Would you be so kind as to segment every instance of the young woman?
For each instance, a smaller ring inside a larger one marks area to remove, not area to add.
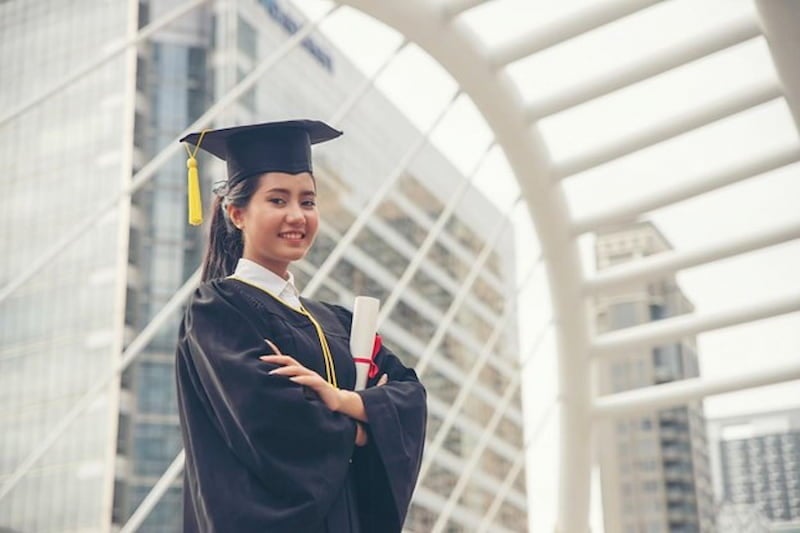
[[[401,531],[421,461],[426,418],[425,391],[414,372],[383,346],[374,357],[379,371],[372,374],[366,390],[354,392],[355,368],[349,350],[350,313],[343,308],[299,297],[288,266],[303,257],[313,243],[319,224],[310,145],[340,136],[341,132],[317,121],[291,121],[238,127],[189,135],[184,140],[227,161],[228,179],[215,200],[201,286],[195,292],[182,323],[176,357],[179,410],[186,456],[184,483],[184,528],[185,532],[364,533]]]

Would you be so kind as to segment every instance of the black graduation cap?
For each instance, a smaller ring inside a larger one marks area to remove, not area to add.
[[[331,127],[323,122],[314,120],[288,120],[204,131],[187,135],[179,140],[196,146],[193,154],[190,150],[187,165],[189,169],[189,224],[197,225],[202,222],[202,212],[195,156],[199,147],[227,162],[228,185],[233,186],[249,177],[260,175],[266,172],[284,172],[292,174],[312,171],[311,145],[330,140],[342,135],[342,132]]]

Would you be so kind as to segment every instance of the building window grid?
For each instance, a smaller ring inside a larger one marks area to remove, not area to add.
[[[415,533],[421,533],[432,530],[439,515],[416,502],[412,502],[406,519],[405,528],[409,531]]]
[[[432,337],[434,331],[433,324],[430,320],[424,318],[415,310],[400,300],[392,314],[392,319],[394,323],[402,324],[404,329],[419,339],[428,339]],[[355,276],[365,282],[365,293],[383,299],[388,297],[385,287],[366,275],[346,260],[342,258],[333,270],[331,277],[339,284],[345,287],[352,287]],[[491,363],[507,373],[514,374],[501,362],[492,359]],[[477,343],[473,341],[470,346],[474,345],[473,350],[477,353]],[[471,333],[467,334],[471,338]]]
[[[67,472],[61,465],[55,466],[45,464],[40,475],[34,474],[19,487],[21,495],[38,494],[31,498],[21,497],[26,502],[19,506],[24,510],[22,516],[29,516],[44,528],[61,526],[65,518],[58,509],[64,505],[65,488],[76,472]],[[97,174],[95,167],[86,167],[86,161],[96,160],[88,155],[107,152],[107,142],[98,137],[97,141],[88,142],[83,149],[70,152],[67,139],[51,138],[47,154],[35,154],[31,148],[23,150],[21,160],[33,161],[32,167],[22,170],[22,174],[52,175],[61,178],[63,173],[77,172],[88,177],[76,193],[88,193]],[[53,68],[48,71],[55,79],[74,67],[74,61],[96,46],[93,33],[82,30],[58,40],[65,46],[43,51],[52,40],[52,34],[64,28],[66,23],[58,26],[32,28],[27,36],[30,47],[24,55],[26,62],[52,63]],[[85,372],[86,367],[102,372],[104,366],[91,364],[99,360],[100,350],[86,350],[86,328],[69,340],[62,335],[59,339],[57,356],[69,358],[71,365],[81,370],[87,379],[75,379],[74,372],[63,373],[57,364],[32,368],[44,383],[52,383],[57,386],[51,391],[59,395],[75,386],[77,390],[84,390],[96,377],[95,372]],[[107,85],[109,74],[119,75],[119,64],[115,63],[99,70],[82,84],[79,99],[76,90],[67,91],[53,98],[38,110],[33,111],[26,119],[30,127],[40,128],[48,117],[81,114],[97,103],[103,86]],[[86,236],[65,254],[59,266],[61,284],[70,285],[74,273],[81,271],[85,281],[85,274],[103,265],[92,265],[79,258],[83,250],[87,248],[87,238],[94,242],[114,242],[107,229]],[[64,437],[48,455],[48,459],[74,454],[75,464],[84,463],[83,453],[94,455],[94,442],[80,420]],[[64,326],[93,304],[92,299],[71,289],[67,291],[49,291],[47,305],[38,304],[43,309],[61,309],[69,300],[71,312],[63,312]],[[50,211],[53,220],[41,219],[47,229],[32,228],[25,238],[38,234],[47,235],[45,242],[55,237],[55,233],[83,214],[74,212],[71,206]],[[39,199],[47,199],[49,194],[62,194],[58,187],[63,187],[65,180],[59,180],[58,186],[52,188],[48,180],[42,179],[37,182],[38,190],[33,192]],[[88,525],[83,522],[88,514],[88,507],[80,501],[71,519],[75,526]],[[105,183],[92,190],[89,200],[97,193],[97,198],[103,198],[112,193],[117,184]],[[15,246],[15,257],[23,261],[30,256],[38,255],[39,251],[29,246]],[[84,325],[90,331],[99,325],[107,324],[106,306],[98,305],[98,310],[105,314],[105,321],[89,316]],[[41,288],[55,280],[52,271],[45,270],[36,278]],[[24,346],[6,343],[10,330],[3,331],[3,351],[14,351]],[[105,21],[110,31],[118,31],[120,21],[109,15]],[[55,10],[50,20],[55,25],[62,18],[53,5],[40,4],[43,8]],[[36,294],[21,292],[19,297],[24,297],[32,304],[36,303]],[[34,13],[26,8],[37,3],[13,3],[26,6],[24,13],[34,19]],[[106,136],[106,125],[98,124],[97,135]],[[54,497],[50,497],[44,487],[54,487],[58,491]],[[28,439],[20,438],[18,444],[29,449]],[[78,348],[79,357],[70,357],[74,345]],[[55,346],[54,342],[51,349],[44,350],[42,356],[49,356]],[[59,335],[67,329],[56,328],[54,335]],[[21,139],[30,132],[16,131]],[[103,422],[84,416],[85,420],[97,421],[100,428]],[[25,203],[20,190],[15,197]],[[39,315],[38,324],[49,318]],[[48,84],[49,80],[38,79],[37,83]],[[23,374],[17,382],[28,381]],[[15,144],[2,143],[13,150]],[[68,52],[80,51],[68,57]],[[10,271],[19,270],[13,264]],[[49,409],[48,405],[42,404],[43,409]],[[52,412],[45,418],[50,421]],[[89,488],[87,481],[81,485]],[[50,510],[43,515],[42,509]],[[41,517],[36,519],[32,517],[37,514]],[[14,410],[14,404],[7,406]],[[59,154],[62,149],[68,152]]]
[[[452,265],[451,259],[437,260],[434,253],[448,237],[446,233],[441,233],[438,241],[434,243],[428,258],[421,265],[418,274],[430,277],[436,284],[440,284],[443,293],[448,292],[454,295],[459,289],[458,280],[466,276],[466,268],[463,274],[453,275],[448,275],[446,265]],[[394,239],[399,249],[410,262],[421,242],[416,244],[409,241],[408,236],[398,232],[398,225],[378,219],[373,219],[367,224],[381,234],[380,238]],[[466,306],[477,312],[487,320],[491,320],[496,314],[489,305],[480,298],[473,287],[465,302]],[[475,256],[469,256],[467,262],[475,261]],[[424,234],[420,227],[414,234]],[[447,295],[443,294],[441,298],[446,301]],[[447,254],[448,258],[453,254]],[[442,260],[445,266],[441,265]]]
[[[469,482],[464,490],[458,500],[458,504],[465,508],[482,515],[487,511],[493,499],[493,494],[484,487],[475,482]],[[501,523],[504,521],[501,515]]]
[[[394,210],[404,213],[409,221],[407,224],[414,224],[415,230],[408,233],[404,233],[404,235],[421,235],[423,239],[427,232],[421,228],[428,228],[433,226],[434,220],[426,213],[416,207],[413,203],[398,192],[391,201],[385,201],[384,204],[392,205]],[[450,253],[455,255],[468,264],[475,259],[475,254],[465,248],[446,232],[440,233],[440,241],[446,246]],[[504,286],[500,279],[487,269],[483,269],[480,274],[489,284],[497,290],[504,291]]]
[[[449,473],[443,478],[438,478],[436,492],[443,495],[449,494],[460,476],[464,472],[465,458],[470,452],[469,448],[465,448],[464,457],[456,455],[444,448],[440,452],[441,462],[434,464],[442,472]],[[479,465],[472,474],[470,482],[481,488],[495,494],[503,482],[504,473],[498,476],[493,475],[481,469]],[[520,510],[525,510],[526,502],[522,493],[512,490],[507,494],[506,501]],[[433,486],[426,481],[431,475],[435,466],[431,464],[431,470],[422,485],[433,489]],[[442,479],[449,480],[442,483]],[[443,487],[445,491],[441,492]]]
[[[428,433],[430,439],[439,429],[441,422],[441,418],[447,413],[447,405],[440,401],[434,398],[429,398],[429,421],[432,417],[434,422],[429,422]],[[516,459],[519,454],[524,452],[519,447],[521,442],[516,443],[516,446],[503,441],[493,435],[489,439],[488,446],[499,454],[509,459]],[[483,425],[476,422],[466,417],[460,417],[455,420],[455,425],[461,428],[463,432],[471,435],[475,438],[479,438],[483,430]]]
[[[429,215],[435,218],[444,208],[444,204],[436,197],[412,175],[408,173],[404,173],[397,182],[396,191],[402,194],[417,206]]]
[[[410,287],[421,295],[442,313],[446,312],[450,306],[453,300],[453,295],[448,291],[444,289],[430,277],[427,273],[420,269],[415,274],[410,283]]]

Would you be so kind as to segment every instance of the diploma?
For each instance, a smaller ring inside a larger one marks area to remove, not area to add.
[[[363,390],[366,386],[368,375],[373,364],[373,351],[375,343],[379,305],[379,299],[363,296],[356,296],[354,305],[350,339],[350,351],[355,363],[356,371],[356,381],[355,390]]]

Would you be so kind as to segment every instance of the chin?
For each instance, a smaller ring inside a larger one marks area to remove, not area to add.
[[[301,260],[306,256],[307,250],[308,249],[302,249],[304,250],[299,250],[293,253],[287,253],[286,255],[286,259],[290,261],[297,261]]]

